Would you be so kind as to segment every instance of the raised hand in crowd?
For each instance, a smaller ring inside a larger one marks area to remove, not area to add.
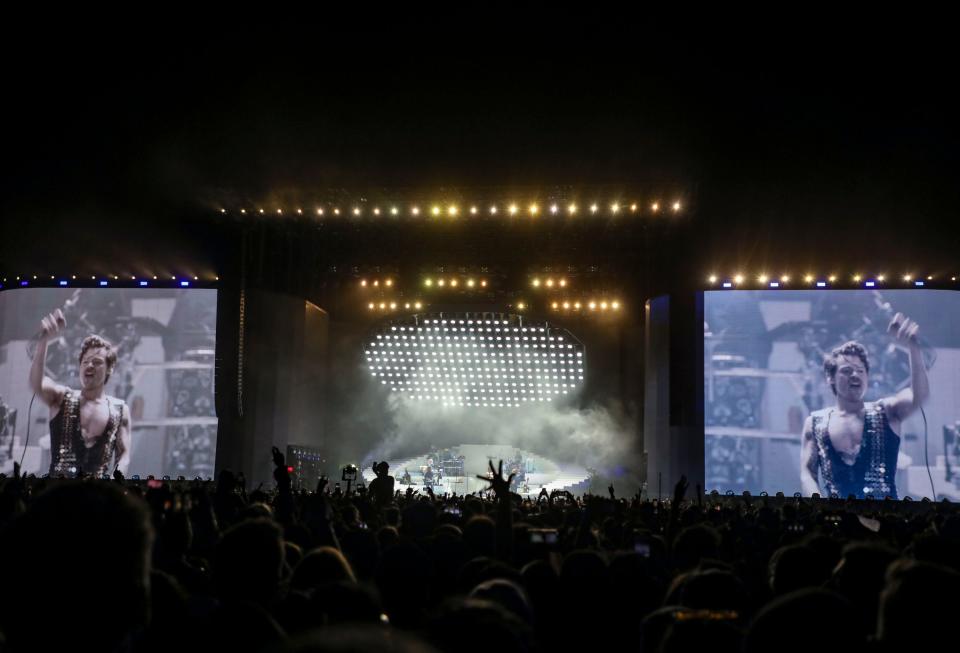
[[[503,476],[503,460],[499,460],[499,466],[495,470],[492,460],[488,461],[491,476],[481,475],[477,475],[477,478],[490,483],[490,487],[494,492],[497,499],[505,499],[509,497],[511,484],[516,474],[512,472],[505,480]]]

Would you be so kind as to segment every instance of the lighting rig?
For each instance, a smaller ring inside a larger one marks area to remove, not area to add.
[[[143,287],[176,288],[187,288],[191,287],[210,288],[216,287],[221,278],[216,275],[170,275],[96,275],[70,274],[68,275],[21,275],[0,277],[0,290],[17,288],[38,287],[46,288],[53,287],[118,287],[122,288]]]
[[[537,200],[503,199],[499,201],[457,201],[441,200],[429,202],[414,202],[394,201],[374,202],[366,201],[338,203],[330,202],[317,203],[310,207],[302,206],[287,207],[277,206],[268,207],[254,204],[243,206],[219,206],[215,211],[222,216],[257,217],[293,215],[318,219],[343,217],[350,218],[396,219],[407,218],[442,220],[471,219],[549,218],[592,216],[614,217],[623,216],[643,216],[653,218],[664,214],[677,215],[683,212],[686,204],[680,199],[667,200],[656,198],[646,200],[570,200],[566,195]]]
[[[371,338],[364,351],[367,368],[371,375],[392,391],[415,401],[438,402],[445,406],[508,408],[539,402],[548,402],[573,393],[584,383],[585,347],[565,329],[544,321],[526,320],[522,315],[497,313],[431,313],[400,318],[380,328]]]
[[[752,275],[738,272],[728,277],[722,277],[711,273],[706,280],[709,288],[735,289],[822,289],[829,288],[842,289],[865,288],[923,288],[927,287],[957,289],[957,275],[918,274],[907,272],[900,275],[852,273],[844,274],[833,273],[819,274],[808,272],[801,275],[784,274],[777,276],[762,272]]]

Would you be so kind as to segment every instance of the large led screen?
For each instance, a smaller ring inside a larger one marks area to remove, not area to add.
[[[126,475],[209,477],[213,475],[217,428],[214,399],[214,358],[216,334],[217,290],[202,289],[100,288],[26,288],[0,292],[0,471],[9,473],[17,461],[25,473],[73,476],[78,474],[111,475],[118,469]]]
[[[735,290],[704,293],[705,486],[708,491],[794,494],[867,498],[960,498],[960,472],[958,468],[960,413],[960,293],[944,290]]]

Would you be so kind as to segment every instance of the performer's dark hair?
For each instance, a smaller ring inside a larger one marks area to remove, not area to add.
[[[115,349],[110,342],[98,335],[88,335],[82,342],[78,361],[82,368],[83,357],[88,350],[95,348],[103,348],[107,350],[106,357],[107,370],[105,380],[105,384],[109,379],[117,361],[117,354]]]
[[[836,387],[834,380],[838,367],[837,358],[843,356],[857,356],[863,363],[866,371],[869,372],[869,362],[867,356],[867,351],[865,347],[856,341],[849,341],[833,349],[830,354],[825,357],[823,366],[825,374],[827,375],[832,390],[835,395],[837,394]]]

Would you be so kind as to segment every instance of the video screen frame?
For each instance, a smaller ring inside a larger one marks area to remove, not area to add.
[[[960,479],[957,475],[960,383],[950,372],[960,347],[960,292],[939,288],[874,289],[760,289],[704,290],[704,442],[705,490],[724,493],[759,492],[867,498],[960,498]],[[838,367],[845,373],[853,366],[854,386],[860,383],[865,411],[852,416],[844,409],[857,409],[832,392],[824,362],[838,347],[850,342],[862,345],[861,352],[850,346],[835,360],[855,364]],[[916,406],[904,398],[912,390],[918,369],[929,387],[918,389]],[[833,446],[834,436],[848,436],[866,422],[862,437]],[[891,424],[898,437],[872,437]],[[865,356],[869,373],[861,362],[859,352]],[[845,462],[858,469],[852,476]]]
[[[115,287],[79,286],[62,281],[58,285],[6,288],[0,292],[0,471],[11,473],[15,461],[25,474],[110,476],[116,469],[128,476],[213,477],[218,423],[215,404],[214,371],[219,291],[212,286],[181,281],[167,285],[142,282]],[[85,382],[80,370],[82,342],[93,334],[102,337],[111,347],[91,347],[86,353],[111,371],[103,376],[103,395],[87,398],[103,402],[94,431],[106,424],[100,436],[92,436],[94,454],[82,448],[65,443],[51,432],[51,417],[68,417],[60,420],[74,433],[69,416],[75,415]],[[54,391],[53,395],[35,396],[28,376],[44,327],[43,320],[59,311],[63,320],[48,343],[40,390]],[[57,398],[57,410],[52,411],[43,399]],[[71,409],[63,413],[60,402],[67,397]]]

